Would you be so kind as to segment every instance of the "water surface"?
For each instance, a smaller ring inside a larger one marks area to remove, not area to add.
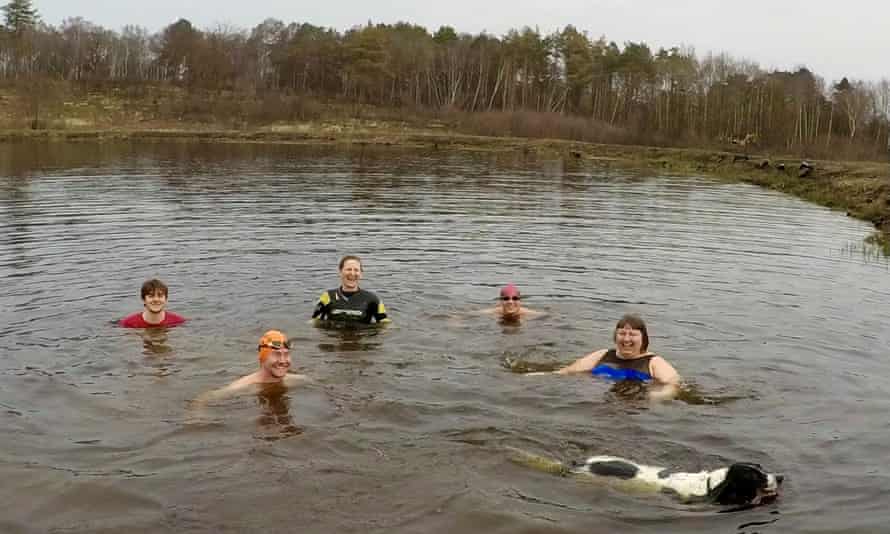
[[[241,532],[592,532],[884,532],[887,521],[888,463],[888,263],[862,247],[868,225],[776,192],[692,176],[664,176],[519,156],[246,145],[72,143],[0,145],[0,395],[3,532]],[[610,453],[645,463],[693,470],[718,467],[729,461],[753,461],[786,475],[786,492],[775,504],[740,512],[682,505],[666,495],[627,495],[606,487],[536,472],[508,461],[507,446],[563,460]],[[648,322],[654,350],[666,356],[691,384],[684,400],[654,407],[590,377],[525,377],[511,371],[506,360],[546,368],[608,345],[615,321],[626,312],[640,313]],[[365,258],[364,287],[380,294],[395,322],[386,330],[326,331],[306,322],[320,291],[337,286],[336,260],[348,252]],[[255,342],[266,328],[282,328],[295,339],[294,367],[315,379],[303,388],[260,392],[218,402],[198,413],[191,406],[193,398],[256,369]],[[191,318],[189,324],[162,333],[117,329],[111,321],[140,309],[139,285],[155,275],[171,285],[170,309]],[[493,305],[499,286],[510,281],[521,287],[526,305],[549,314],[516,328],[471,313]]]

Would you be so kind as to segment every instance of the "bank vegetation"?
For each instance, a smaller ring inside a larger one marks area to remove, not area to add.
[[[268,19],[250,30],[229,26],[200,29],[180,18],[156,33],[134,24],[112,31],[78,17],[68,18],[58,27],[42,23],[32,0],[13,0],[4,6],[4,23],[0,31],[0,141],[28,137],[93,138],[119,137],[208,139],[236,141],[396,143],[432,147],[485,147],[521,151],[555,150],[580,159],[642,163],[665,169],[732,176],[795,194],[890,228],[890,175],[887,164],[890,146],[890,81],[826,80],[804,66],[791,71],[764,70],[754,62],[721,54],[696,55],[695,50],[680,46],[653,50],[644,41],[619,44],[570,25],[548,35],[528,26],[499,35],[461,33],[447,25],[432,31],[410,23],[358,25],[344,32],[307,23]]]
[[[445,25],[432,32],[412,23],[359,25],[344,32],[307,23],[268,19],[250,30],[225,25],[201,30],[183,18],[154,33],[134,24],[112,31],[75,16],[56,27],[42,23],[32,0],[13,0],[4,7],[5,21],[0,37],[0,87],[4,95],[0,128],[70,128],[82,123],[65,120],[87,95],[107,95],[135,113],[92,117],[97,126],[124,120],[165,121],[231,127],[251,127],[281,121],[316,120],[337,115],[360,119],[370,108],[405,117],[436,117],[478,134],[542,137],[640,145],[700,147],[731,146],[812,158],[887,160],[890,143],[890,82],[842,79],[828,82],[804,66],[792,71],[766,71],[753,62],[721,54],[698,55],[682,46],[654,50],[643,41],[619,44],[570,26],[548,35],[528,26],[499,35],[461,33]]]

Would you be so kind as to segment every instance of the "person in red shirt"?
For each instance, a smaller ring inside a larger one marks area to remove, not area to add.
[[[135,313],[120,320],[119,325],[128,328],[170,327],[176,326],[185,322],[183,317],[166,310],[168,295],[168,288],[163,282],[157,279],[152,279],[145,282],[141,288],[141,296],[144,306],[144,311]]]

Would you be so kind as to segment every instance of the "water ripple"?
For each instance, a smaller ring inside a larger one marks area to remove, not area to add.
[[[10,525],[34,524],[45,530],[119,525],[133,508],[146,531],[184,525],[248,530],[300,521],[308,531],[377,530],[535,530],[558,523],[560,531],[588,531],[591,521],[628,531],[682,532],[727,529],[713,508],[691,509],[671,500],[627,496],[554,477],[537,476],[507,462],[501,448],[516,445],[567,459],[598,452],[674,467],[709,468],[731,460],[756,461],[787,474],[790,481],[779,519],[768,511],[738,512],[738,528],[782,532],[822,530],[880,531],[888,518],[870,496],[884,493],[887,429],[878,425],[888,400],[887,262],[861,253],[868,225],[802,201],[746,185],[512,156],[359,150],[347,151],[287,146],[23,144],[15,150],[35,150],[34,166],[0,170],[0,349],[0,416],[7,433],[0,440],[0,464]],[[552,368],[609,343],[614,321],[625,312],[640,312],[650,324],[653,348],[667,357],[692,384],[683,401],[654,407],[590,378],[524,377],[510,367]],[[295,341],[294,366],[314,378],[313,385],[278,396],[245,396],[193,414],[194,397],[254,369],[256,336],[272,326],[285,329]],[[337,284],[336,260],[348,252],[364,256],[364,286],[380,294],[396,322],[382,331],[326,331],[306,324],[318,292]],[[140,308],[139,285],[155,275],[170,284],[170,308],[191,318],[190,324],[165,333],[116,329],[113,321]],[[518,283],[527,305],[550,315],[520,328],[499,325],[473,313],[493,305],[499,285]],[[29,505],[19,495],[49,495]],[[286,495],[312,495],[294,503]]]

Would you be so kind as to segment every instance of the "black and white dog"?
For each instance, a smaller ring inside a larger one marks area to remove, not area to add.
[[[573,463],[569,469],[569,473],[611,478],[652,487],[662,491],[674,493],[685,501],[705,501],[721,505],[753,506],[772,501],[777,497],[784,476],[766,472],[759,464],[749,463],[734,463],[729,466],[710,471],[688,472],[672,472],[668,469],[639,464],[622,458],[611,456],[593,456],[582,462]]]
[[[715,470],[694,472],[677,472],[669,469],[639,464],[623,458],[612,456],[591,456],[584,461],[566,464],[510,447],[512,461],[552,474],[582,476],[605,481],[632,492],[647,491],[660,491],[674,494],[686,503],[702,502],[724,505],[747,507],[771,502],[777,498],[784,476],[766,472],[760,465],[752,463],[736,463]]]

